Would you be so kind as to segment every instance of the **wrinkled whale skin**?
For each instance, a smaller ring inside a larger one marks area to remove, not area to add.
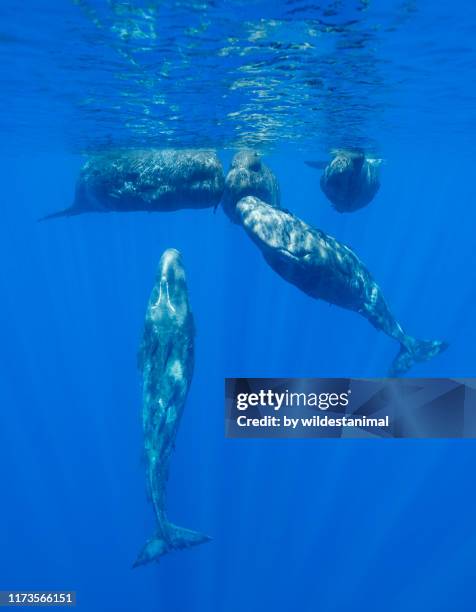
[[[232,160],[230,169],[226,177],[225,186],[222,202],[223,209],[229,218],[233,223],[238,223],[238,219],[235,210],[237,202],[246,196],[255,196],[277,207],[280,205],[280,193],[278,180],[270,168],[263,163],[260,156],[257,152],[249,150],[244,150],[236,153]]]
[[[148,305],[145,321],[142,345],[139,354],[139,363],[143,379],[143,424],[147,482],[149,495],[154,508],[157,525],[156,533],[145,545],[133,566],[155,561],[168,552],[206,542],[211,538],[203,534],[179,527],[169,522],[166,515],[166,489],[170,460],[193,374],[194,362],[194,323],[189,304],[185,273],[180,254],[176,249],[168,249],[163,254],[159,264],[156,281]]]
[[[446,349],[447,343],[439,341],[421,341],[407,335],[392,314],[379,287],[357,255],[348,247],[329,235],[307,224],[286,210],[278,209],[254,197],[246,197],[237,204],[236,211],[246,232],[261,251],[268,264],[283,278],[310,296],[359,313],[371,322],[374,326],[399,342],[402,348],[393,363],[389,374],[396,376],[403,374],[416,362],[427,360]]]
[[[321,189],[338,212],[353,212],[368,205],[378,192],[380,185],[380,160],[369,158],[362,152],[354,151],[338,151],[333,159],[325,168],[320,180]]]
[[[93,156],[87,160],[80,172],[76,188],[75,199],[71,208],[49,215],[44,219],[90,212],[132,211],[165,212],[188,208],[196,209],[216,206],[222,197],[224,186],[223,166],[213,151],[171,150],[136,150],[108,152]]]

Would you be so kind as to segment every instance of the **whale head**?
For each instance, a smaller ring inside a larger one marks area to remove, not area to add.
[[[372,159],[372,164],[361,149],[339,150],[333,151],[334,158],[325,169],[321,177],[320,184],[322,190],[337,212],[352,212],[369,204],[379,189],[379,164]]]
[[[170,373],[175,381],[173,385],[178,385],[178,379],[183,379],[188,386],[193,366],[193,339],[195,332],[193,315],[189,304],[186,277],[181,255],[179,251],[171,248],[166,250],[161,257],[157,270],[155,283],[151,293],[146,312],[142,342],[138,354],[138,367],[148,379],[148,385],[155,377],[159,382],[166,373]],[[189,375],[184,374],[184,368]],[[186,389],[185,385],[182,390]]]
[[[237,214],[240,223],[255,243],[265,250],[279,248],[288,235],[289,240],[289,214],[281,209],[264,202],[258,198],[253,196],[247,196],[239,201],[236,207]]]
[[[222,199],[222,205],[224,211],[233,223],[239,223],[236,208],[237,203],[243,198],[247,196],[254,196],[274,206],[279,206],[280,199],[278,182],[272,171],[261,161],[261,156],[257,151],[249,150],[243,150],[236,153],[232,160],[230,169],[225,181],[225,188]]]
[[[183,322],[189,314],[189,308],[186,276],[180,252],[176,249],[170,248],[165,251],[160,260],[156,276],[156,283],[150,299],[149,310],[150,318],[154,321],[166,319],[173,320],[178,323]]]
[[[231,165],[231,169],[245,169],[254,172],[259,172],[262,168],[261,156],[257,151],[249,150],[241,150],[235,154],[232,160]]]

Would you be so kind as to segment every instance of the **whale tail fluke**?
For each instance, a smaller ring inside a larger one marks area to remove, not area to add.
[[[79,214],[79,211],[72,207],[70,207],[63,210],[52,213],[49,214],[39,218],[38,221],[39,222],[61,217],[71,216]]]
[[[414,363],[427,361],[436,356],[448,348],[448,343],[443,341],[435,340],[430,341],[413,339],[409,337],[407,342],[401,347],[400,351],[394,360],[390,369],[389,375],[397,377],[405,373],[412,367]]]
[[[210,541],[210,537],[204,534],[180,527],[168,522],[164,530],[164,534],[159,534],[147,541],[144,547],[138,556],[133,566],[134,567],[146,564],[153,561],[159,561],[160,557],[172,551],[190,547],[196,545]]]

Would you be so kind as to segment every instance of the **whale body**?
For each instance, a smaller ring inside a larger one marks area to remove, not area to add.
[[[108,152],[93,156],[87,160],[80,172],[76,187],[74,203],[70,208],[45,216],[42,220],[51,218],[75,215],[88,212],[135,211],[164,212],[187,208],[204,208],[216,206],[222,197],[224,186],[223,166],[213,151],[171,150],[135,150]]]
[[[170,460],[192,377],[194,364],[194,323],[189,304],[185,273],[180,254],[176,249],[168,249],[163,254],[159,264],[156,281],[148,305],[145,321],[142,345],[139,354],[139,365],[142,371],[143,383],[143,424],[147,482],[149,494],[155,513],[157,525],[156,533],[146,543],[133,566],[137,566],[156,560],[172,550],[193,546],[210,540],[209,536],[171,524],[166,515],[166,489]]]
[[[378,192],[380,185],[380,168],[381,160],[368,157],[361,151],[340,150],[335,152],[333,158],[328,165],[321,162],[306,162],[309,166],[323,169],[320,181],[321,189],[338,212],[353,212],[369,204]]]
[[[443,351],[449,345],[439,340],[418,340],[406,334],[391,312],[379,287],[357,255],[348,247],[322,231],[310,226],[286,210],[278,209],[254,197],[246,197],[237,204],[236,211],[242,225],[249,236],[261,251],[268,264],[283,278],[300,289],[308,295],[356,312],[365,317],[372,325],[400,343],[401,348],[389,372],[392,377],[403,374],[416,362],[426,361]]]
[[[236,205],[240,199],[246,196],[255,196],[275,206],[279,207],[280,203],[280,196],[279,185],[276,177],[269,167],[262,162],[260,155],[256,151],[248,150],[244,150],[236,153],[232,160],[230,169],[226,177],[222,203],[223,208],[230,220],[234,223],[238,223],[236,212]]]

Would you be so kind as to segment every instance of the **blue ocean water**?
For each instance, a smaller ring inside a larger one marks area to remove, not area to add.
[[[474,33],[475,9],[472,3],[374,2],[198,2],[15,2],[5,0],[0,8],[2,220],[0,224],[1,296],[0,457],[2,489],[0,513],[0,589],[76,590],[79,608],[89,611],[250,612],[266,610],[341,611],[471,611],[475,600],[476,501],[470,477],[476,457],[476,448],[471,440],[229,440],[224,438],[223,380],[225,376],[384,376],[398,346],[355,314],[309,298],[274,274],[240,227],[231,224],[220,209],[162,214],[94,214],[37,224],[38,217],[71,204],[77,174],[88,152],[124,147],[215,146],[226,168],[235,148],[257,146],[279,178],[284,206],[352,247],[377,279],[398,319],[415,336],[446,339],[451,345],[443,355],[410,371],[413,376],[473,376],[476,353],[474,244],[475,210],[473,127],[476,107]],[[138,552],[155,527],[152,510],[146,499],[142,447],[140,378],[136,363],[146,306],[161,253],[170,246],[182,251],[197,329],[195,374],[172,462],[168,493],[170,517],[175,523],[210,534],[213,542],[164,557],[160,564],[131,569]],[[328,158],[331,147],[362,146],[384,159],[381,190],[369,207],[348,216],[334,212],[319,188],[319,174],[304,164],[305,159]]]

